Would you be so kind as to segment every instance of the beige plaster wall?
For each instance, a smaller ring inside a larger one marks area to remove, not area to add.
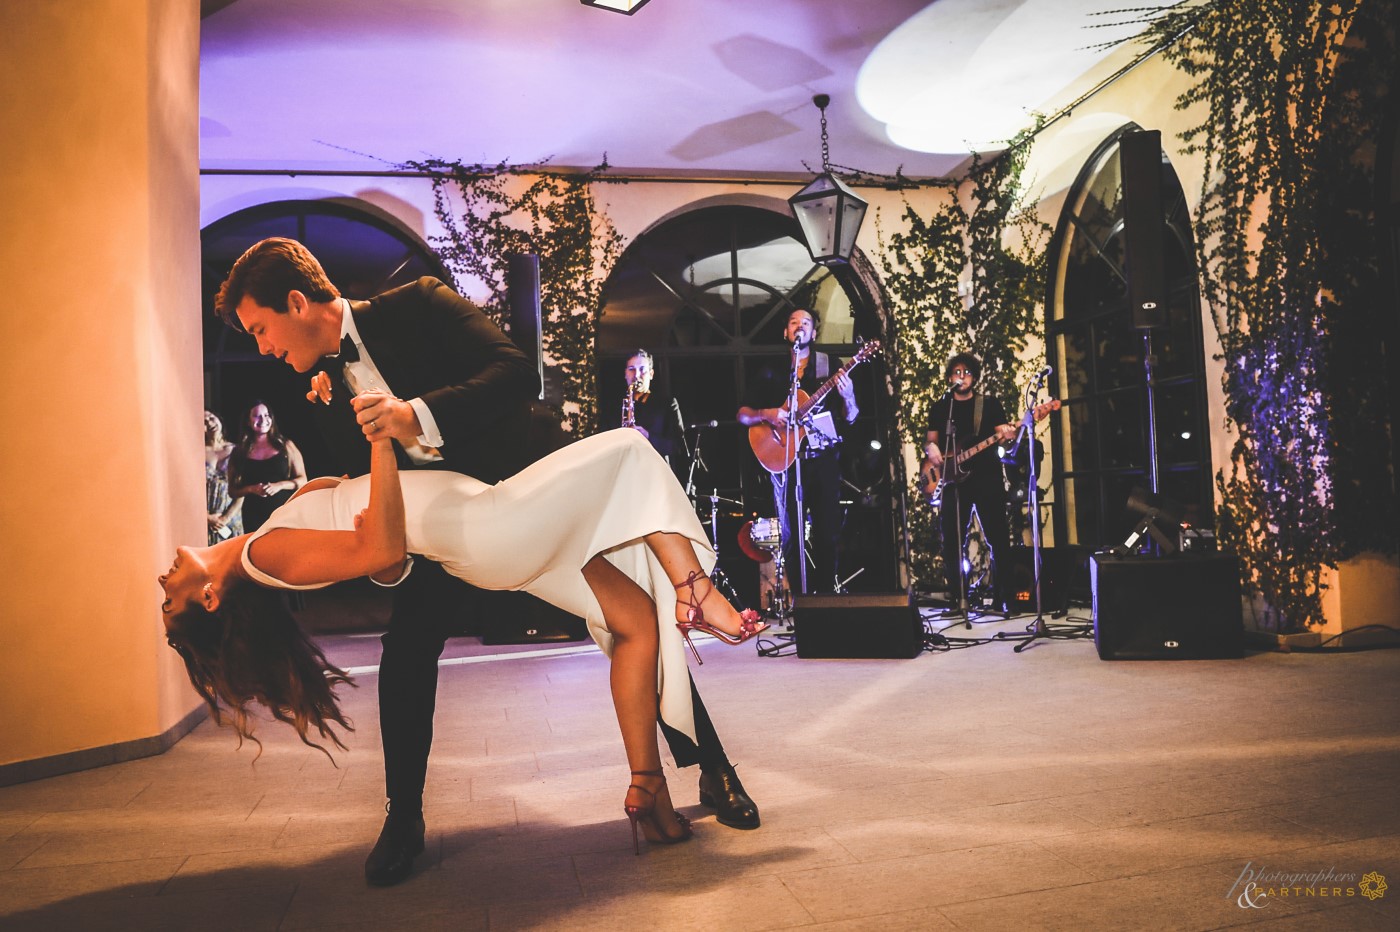
[[[443,231],[433,212],[433,194],[428,180],[414,177],[295,177],[212,175],[201,178],[201,228],[248,207],[285,200],[324,199],[368,205],[390,216],[426,242]],[[713,205],[749,205],[786,213],[786,200],[806,182],[801,180],[788,183],[678,182],[635,182],[597,186],[595,193],[599,209],[606,214],[628,245],[657,224],[689,211]],[[897,223],[905,207],[900,193],[876,188],[860,188],[857,192],[871,203],[856,246],[873,259],[879,255],[876,217],[888,232]],[[907,195],[924,212],[942,195],[922,189]],[[461,284],[468,297],[480,298],[467,281]]]
[[[198,5],[180,0],[85,0],[81,3],[4,3],[0,9],[0,274],[6,285],[0,367],[6,377],[3,450],[0,454],[0,560],[7,582],[0,590],[0,765],[152,737],[168,729],[199,704],[173,652],[164,645],[155,577],[168,566],[176,542],[203,543],[198,207]]]

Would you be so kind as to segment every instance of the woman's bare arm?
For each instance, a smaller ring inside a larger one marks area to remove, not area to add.
[[[295,585],[317,585],[366,576],[391,579],[400,575],[407,554],[403,500],[392,443],[385,440],[372,443],[369,504],[351,531],[280,528],[269,532],[250,544],[249,556],[255,566],[276,579]]]
[[[289,476],[290,487],[294,491],[299,489],[307,483],[307,476],[303,457],[299,449],[291,440],[286,440],[286,451],[288,456]]]

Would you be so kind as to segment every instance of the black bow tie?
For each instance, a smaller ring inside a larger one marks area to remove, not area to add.
[[[360,354],[357,346],[348,334],[342,337],[339,350],[334,358],[343,363],[359,362],[360,358]]]

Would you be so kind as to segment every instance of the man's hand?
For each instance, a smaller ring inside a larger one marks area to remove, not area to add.
[[[855,396],[853,383],[847,372],[839,372],[837,376],[835,385],[836,389],[848,406],[855,406]]]
[[[366,439],[372,442],[393,439],[404,441],[416,439],[423,431],[416,412],[407,402],[382,392],[369,391],[356,396],[350,401]]]
[[[843,400],[845,408],[847,422],[851,423],[856,419],[859,409],[856,401],[853,383],[847,372],[839,372],[836,378],[836,388]]]
[[[316,373],[310,380],[310,389],[306,396],[308,402],[329,404],[332,397],[332,381],[324,370]]]
[[[1008,424],[1002,424],[995,427],[995,433],[998,439],[1004,441],[1014,440],[1017,434],[1017,428]]]

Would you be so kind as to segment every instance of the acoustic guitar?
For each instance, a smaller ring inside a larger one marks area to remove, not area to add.
[[[964,464],[970,459],[998,442],[998,438],[994,434],[964,450],[958,451],[956,437],[948,438],[943,461],[946,469],[942,471],[936,469],[925,460],[924,467],[921,471],[921,490],[931,507],[938,508],[941,503],[942,493],[948,484],[960,484],[970,476],[971,472]],[[1060,399],[1052,399],[1026,411],[1021,422],[1028,431],[1033,423],[1042,419],[1062,406]]]
[[[828,392],[834,387],[839,377],[879,352],[881,344],[876,340],[867,343],[844,365],[810,395],[799,389],[797,395],[798,408],[795,431],[779,429],[765,423],[755,424],[749,428],[749,442],[760,463],[771,473],[781,473],[791,466],[807,433],[806,423],[809,416],[821,406]],[[787,410],[789,406],[786,402],[781,410]]]

